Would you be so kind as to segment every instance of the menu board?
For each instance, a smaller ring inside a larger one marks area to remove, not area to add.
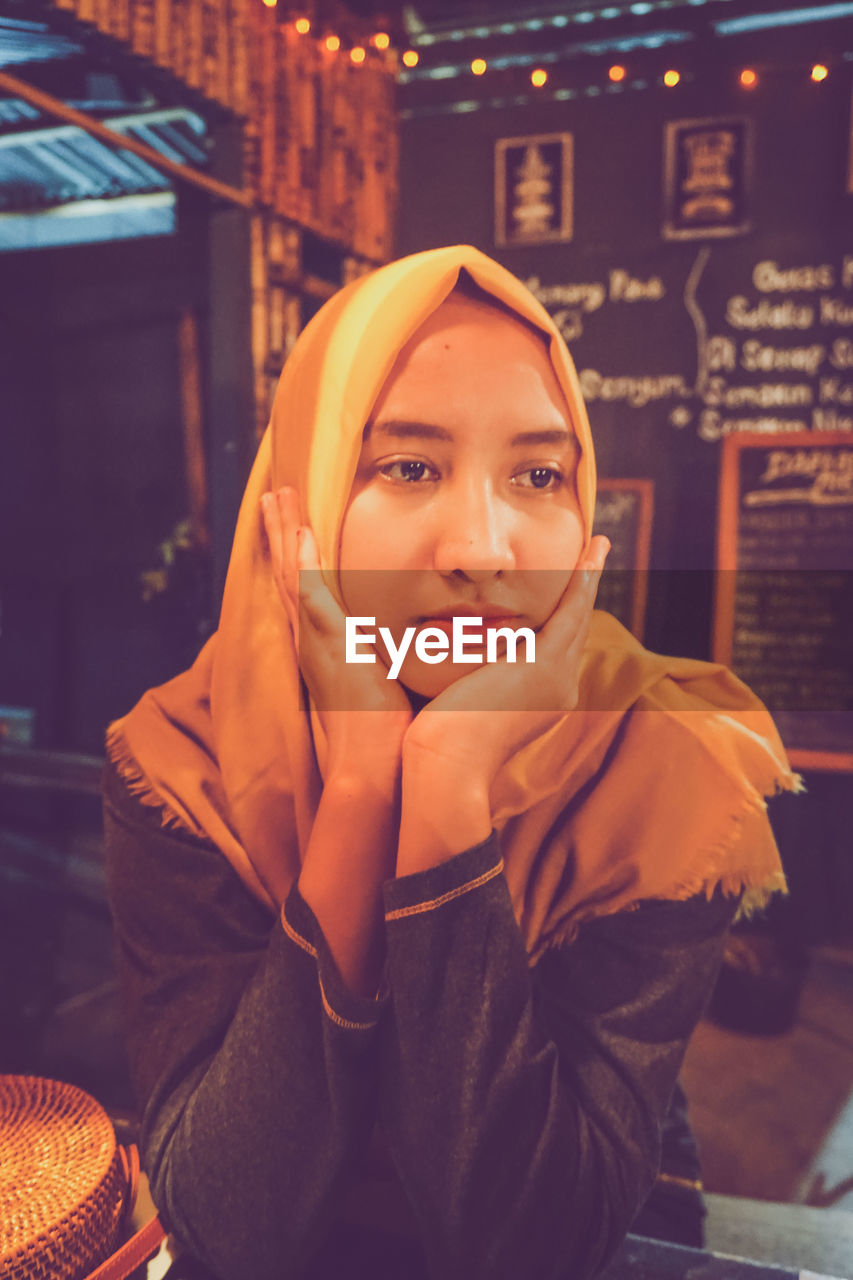
[[[714,606],[714,658],[732,667],[771,709],[795,767],[853,771],[853,434],[801,432],[773,438],[753,432],[732,436],[724,442],[721,468],[716,591]]]
[[[607,535],[612,545],[598,591],[596,607],[611,613],[642,641],[645,622],[653,504],[653,481],[642,478],[599,478],[593,532]]]
[[[739,432],[853,431],[853,254],[841,246],[813,257],[772,254],[756,257],[755,248],[747,241],[722,247],[667,246],[667,251],[615,257],[586,251],[578,275],[565,260],[556,279],[548,272],[544,260],[536,271],[518,273],[551,314],[575,356],[581,388],[593,420],[606,428],[614,410],[621,425],[620,444],[624,447],[648,426],[690,435],[709,446]]]

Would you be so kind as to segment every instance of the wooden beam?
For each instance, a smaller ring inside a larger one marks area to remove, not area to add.
[[[112,147],[129,151],[172,178],[188,183],[226,202],[251,209],[256,203],[253,193],[221,182],[194,168],[171,160],[152,147],[111,129],[88,114],[71,107],[62,101],[5,72],[0,70],[0,90],[25,100],[47,114],[78,127]]]

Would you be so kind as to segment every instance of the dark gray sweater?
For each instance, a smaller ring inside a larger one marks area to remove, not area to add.
[[[317,921],[295,887],[278,917],[257,903],[213,844],[162,829],[157,811],[136,802],[109,765],[104,780],[108,875],[126,1009],[130,1069],[143,1113],[142,1156],[165,1225],[221,1280],[321,1280],[333,1276],[446,1280],[579,1280],[594,1275],[618,1247],[655,1183],[663,1126],[688,1038],[709,998],[736,901],[719,895],[680,902],[658,901],[586,924],[573,945],[549,950],[531,971],[501,872],[497,835],[434,868],[385,883],[387,964],[378,1000],[355,997],[343,984]],[[674,1133],[669,1171],[695,1178],[695,1160],[683,1127]]]

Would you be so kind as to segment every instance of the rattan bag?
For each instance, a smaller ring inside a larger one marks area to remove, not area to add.
[[[0,1280],[82,1280],[114,1251],[124,1217],[132,1209],[138,1165],[117,1142],[111,1121],[98,1102],[78,1087],[30,1076],[0,1075]]]

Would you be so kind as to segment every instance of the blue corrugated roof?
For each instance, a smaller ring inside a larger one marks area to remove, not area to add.
[[[171,182],[154,167],[129,151],[114,149],[74,125],[61,125],[10,133],[0,137],[0,210],[31,210],[74,201],[171,190]],[[198,114],[184,107],[106,118],[101,121],[115,132],[137,139],[171,160],[196,166],[206,161],[205,137],[206,124]]]
[[[30,62],[43,62],[80,55],[84,52],[83,46],[64,34],[52,31],[46,23],[0,17],[0,67],[24,64]]]

